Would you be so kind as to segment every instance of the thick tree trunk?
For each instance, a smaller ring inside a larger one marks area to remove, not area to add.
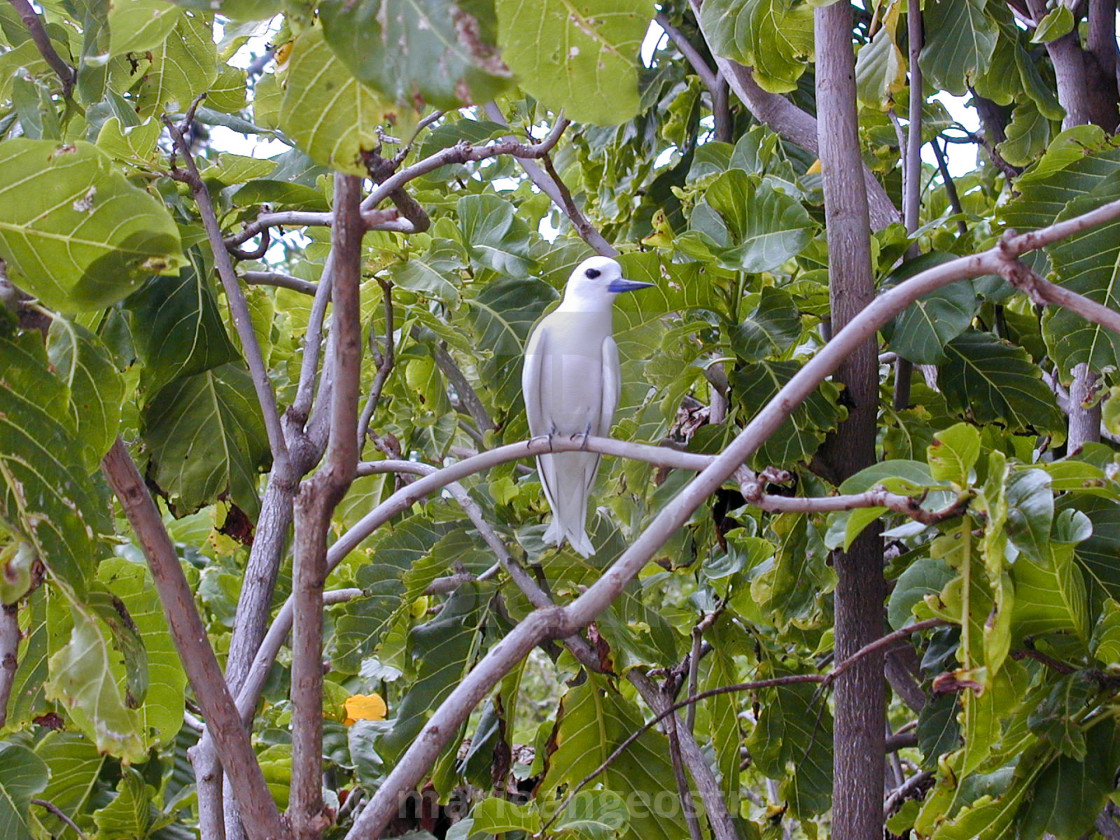
[[[868,204],[861,173],[855,92],[851,10],[846,2],[815,9],[819,143],[823,175],[829,260],[831,313],[834,330],[841,329],[873,299]],[[882,654],[867,656],[837,681],[835,698],[833,836],[847,840],[878,840],[882,837],[885,731],[885,692]],[[882,549],[878,528],[868,528],[847,552],[833,555],[839,582],[835,594],[835,656],[841,662],[882,634],[885,591]],[[843,479],[874,462],[878,399],[878,368],[875,342],[869,338],[841,364],[836,377],[844,384],[850,415],[827,446],[825,455]]]

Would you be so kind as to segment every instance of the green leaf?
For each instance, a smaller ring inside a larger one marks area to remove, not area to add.
[[[1046,14],[1038,24],[1031,39],[1031,43],[1045,43],[1061,37],[1072,31],[1075,23],[1072,11],[1066,5],[1059,3],[1056,8]]]
[[[404,587],[400,579],[400,569],[380,562],[363,568],[363,596],[347,603],[334,611],[335,621],[333,667],[343,673],[357,674],[363,659],[374,654],[393,620],[402,608],[409,606],[409,602],[403,601]],[[380,579],[369,580],[371,575],[377,575]]]
[[[378,742],[378,752],[387,759],[400,755],[421,730],[433,710],[450,694],[473,664],[481,641],[480,627],[485,618],[487,601],[479,585],[468,584],[459,588],[449,597],[436,617],[412,630],[410,637],[412,657],[417,664],[417,677],[400,701],[395,718],[391,720],[392,727]]]
[[[137,354],[144,365],[143,385],[151,393],[155,393],[175,379],[201,373],[238,359],[238,353],[229,338],[208,279],[199,273],[199,266],[192,259],[192,264],[183,268],[177,277],[155,277],[125,301],[124,305],[131,315],[133,342]]]
[[[24,604],[26,629],[22,633],[18,654],[18,666],[13,680],[5,729],[17,731],[36,718],[48,712],[51,707],[46,698],[44,685],[48,677],[48,657],[50,650],[50,640],[48,630],[48,602],[51,597],[60,598],[56,587],[40,586],[32,591]]]
[[[997,148],[1000,154],[1006,161],[1014,166],[1025,166],[1029,164],[1044,151],[1050,138],[1050,123],[1048,118],[1040,112],[1036,104],[1032,102],[1020,102],[1015,108],[1005,131],[1006,139],[999,144]]]
[[[1007,499],[1008,509],[1006,526],[1008,535],[1015,545],[1033,559],[1040,562],[1046,557],[1054,516],[1054,502],[1050,476],[1042,470],[1031,469],[1015,472],[1007,486]]]
[[[386,104],[373,89],[355,79],[325,41],[321,29],[311,26],[300,34],[293,46],[279,118],[280,126],[288,137],[318,164],[350,174],[367,175],[366,169],[361,160],[361,153],[379,146],[378,128],[388,123],[396,123],[404,114]],[[398,130],[408,128],[402,124]]]
[[[122,776],[116,787],[116,796],[105,806],[94,812],[93,819],[99,830],[99,840],[134,840],[147,836],[151,820],[149,813],[149,801],[151,797],[144,779],[138,771],[131,767],[124,767],[122,771]]]
[[[916,300],[883,329],[891,349],[906,359],[917,364],[940,364],[946,360],[944,346],[966,330],[979,309],[979,302],[972,281],[964,280],[947,285]],[[922,271],[952,259],[954,255],[938,252],[929,252],[906,262],[888,277],[884,285],[892,286]]]
[[[758,178],[734,168],[718,177],[706,190],[704,203],[694,211],[693,226],[697,225],[697,210],[703,218],[702,206],[708,208],[707,217],[720,227],[713,229],[708,225],[697,229],[714,239],[715,251],[723,266],[732,270],[759,272],[774,270],[800,252],[812,236],[812,221],[800,202],[778,191]],[[710,219],[713,210],[719,219]]]
[[[928,493],[932,489],[945,487],[942,481],[934,478],[927,464],[916,461],[893,459],[871,465],[845,480],[838,489],[842,494],[859,494],[880,486],[893,493],[921,498],[923,508],[932,509],[948,504],[952,497],[946,492]],[[860,533],[870,524],[886,513],[889,509],[882,507],[866,507],[837,513],[830,516],[829,533],[826,540],[830,548],[842,547],[845,551]]]
[[[22,746],[8,744],[0,748],[0,834],[7,840],[32,840],[30,813],[30,800],[43,790],[48,783],[49,771],[47,764],[30,750]]]
[[[423,103],[449,110],[490,101],[510,85],[513,78],[497,53],[493,3],[447,2],[440,0],[417,0],[403,5],[382,0],[362,0],[356,3],[329,0],[318,7],[327,42],[356,78],[382,92],[388,100],[418,108]]]
[[[971,328],[945,347],[949,362],[941,366],[940,384],[950,408],[965,414],[978,423],[1004,422],[1012,431],[1031,431],[1065,433],[1065,420],[1055,402],[1053,394],[1041,379],[1040,371],[1031,361],[1023,349]]]
[[[602,125],[615,125],[629,119],[639,112],[638,50],[655,10],[652,0],[541,0],[532,3],[519,0],[495,0],[502,58],[520,80],[522,88],[553,110],[562,110],[574,121]]]
[[[520,378],[524,346],[532,326],[558,294],[549,285],[536,279],[513,278],[489,283],[476,296],[465,299],[469,309],[469,321],[478,346],[489,352],[480,368],[480,380],[498,405],[508,407],[520,399]]]
[[[1074,235],[1048,249],[1058,284],[1109,308],[1120,308],[1120,244],[1116,241],[1120,233],[1120,222],[1113,221]],[[1055,307],[1043,317],[1043,333],[1049,352],[1066,375],[1078,363],[1087,363],[1094,371],[1120,365],[1120,336],[1062,307]],[[1103,179],[1088,195],[1072,200],[1058,216],[1059,220],[1074,217],[1120,197],[1120,174],[1111,174]]]
[[[142,434],[150,452],[149,475],[182,512],[192,512],[228,490],[234,502],[254,518],[259,505],[256,493],[258,469],[268,462],[269,452],[267,435],[248,371],[234,364],[227,364],[199,374],[177,379],[154,395],[142,411]]]
[[[509,832],[525,832],[529,834],[539,832],[541,827],[541,816],[528,805],[518,804],[496,797],[488,797],[477,804],[472,810],[471,815],[474,820],[474,831],[498,834]]]
[[[714,53],[751,67],[756,81],[764,89],[774,93],[786,93],[796,89],[798,80],[806,68],[806,58],[811,59],[814,51],[812,7],[804,4],[795,4],[788,0],[713,0],[701,8],[701,25]]]
[[[632,733],[642,725],[641,715],[633,703],[625,698],[603,678],[590,674],[583,684],[569,690],[562,698],[558,719],[552,736],[545,775],[538,795],[551,794],[561,785],[576,783],[595,769]],[[646,840],[675,840],[688,834],[679,806],[663,816],[661,809],[650,807],[665,795],[677,796],[667,740],[660,732],[650,730],[645,732],[606,769],[600,778],[606,786],[631,804],[629,825],[633,832]]]
[[[70,415],[81,443],[87,472],[95,472],[101,459],[115,440],[119,429],[125,395],[125,383],[115,366],[109,352],[100,339],[79,325],[59,317],[52,321],[48,342],[48,356],[57,376],[68,386]]]
[[[998,39],[998,28],[985,11],[985,0],[930,0],[923,7],[923,19],[926,41],[921,53],[920,65],[930,84],[958,95],[965,95],[969,82],[986,69]]]
[[[35,745],[35,752],[50,767],[50,782],[41,794],[41,798],[52,803],[61,811],[72,819],[78,814],[93,792],[106,759],[93,744],[79,733],[57,730],[49,733]],[[43,832],[48,832],[51,836],[72,838],[66,832],[66,825],[54,814],[41,810],[31,813]]]
[[[738,357],[747,361],[757,361],[773,353],[782,353],[794,345],[802,333],[800,315],[792,298],[787,291],[773,287],[765,287],[753,312],[740,320],[731,330],[730,336],[732,349]]]
[[[183,14],[180,8],[167,0],[130,0],[130,2],[114,3],[109,6],[108,23],[111,32],[110,51],[114,55],[130,52],[143,52],[155,49],[162,44],[179,22]]]
[[[527,225],[517,218],[515,205],[494,195],[463,196],[457,203],[456,212],[466,245],[468,249],[472,266],[475,270],[490,269],[508,277],[521,278],[531,272],[533,264],[529,257],[529,231]]]
[[[154,742],[163,745],[172,743],[182,725],[187,680],[168,626],[165,612],[146,566],[116,556],[102,562],[98,569],[98,578],[123,604],[146,653],[147,691],[139,712],[143,732],[150,734]],[[115,669],[118,680],[125,676]]]
[[[931,477],[940,481],[950,481],[960,488],[966,488],[970,485],[972,471],[980,455],[981,444],[979,432],[973,427],[964,423],[959,423],[934,435],[934,440],[928,449],[927,455]]]
[[[453,306],[459,303],[459,292],[457,286],[460,279],[459,274],[464,267],[461,246],[450,240],[434,239],[427,254],[411,255],[408,260],[390,267],[390,275],[395,286],[411,291],[428,298],[432,298]]]
[[[836,426],[845,415],[845,410],[838,405],[839,389],[832,382],[825,382],[792,412],[790,416],[760,448],[752,458],[752,464],[783,465],[807,460],[814,454],[827,433]],[[763,362],[746,365],[731,375],[734,396],[747,416],[767,404],[801,367],[797,362]]]
[[[81,731],[95,743],[99,749],[130,762],[141,762],[147,754],[138,714],[127,706],[117,684],[113,671],[116,655],[96,619],[84,608],[72,602],[71,609],[73,624],[69,641],[49,659],[50,678],[47,684],[48,696],[66,706],[70,715]]]
[[[151,275],[174,272],[183,264],[178,231],[162,202],[130,183],[115,169],[109,157],[90,144],[80,141],[72,145],[16,137],[0,145],[0,255],[6,260],[9,277],[17,285],[57,310],[68,311],[103,308],[128,295]]]
[[[913,608],[922,603],[928,595],[938,596],[954,575],[943,560],[930,557],[921,557],[906,568],[897,580],[888,601],[888,620],[893,629],[900,629],[913,621]]]
[[[558,818],[552,829],[558,833],[570,833],[576,837],[591,840],[611,840],[619,836],[624,836],[628,825],[629,815],[625,800],[618,794],[608,790],[597,791],[585,790],[577,793],[568,807]]]
[[[151,65],[144,74],[139,90],[139,102],[138,113],[143,117],[159,117],[162,112],[185,112],[199,94],[207,90],[217,77],[217,55],[211,20],[196,12],[181,12],[171,33],[150,50]]]
[[[1092,526],[1087,516],[1080,511],[1064,510],[1055,518],[1053,531],[1045,545],[1045,553],[1040,561],[1022,555],[1010,569],[1015,588],[1015,596],[1012,625],[1016,639],[1053,633],[1073,633],[1079,640],[1086,641],[1088,636],[1088,613],[1085,584],[1080,567],[1074,561],[1074,548],[1092,534]]]
[[[755,727],[747,739],[746,745],[759,770],[769,778],[783,780],[780,790],[798,817],[804,819],[824,812],[830,805],[832,780],[832,748],[833,718],[829,709],[818,700],[813,686],[794,684],[764,690],[759,694],[761,707]],[[782,676],[787,672],[774,672],[772,676]]]
[[[894,95],[906,86],[906,60],[895,39],[896,23],[889,23],[881,26],[869,43],[864,45],[859,51],[856,58],[856,75],[857,95],[860,101],[872,107],[883,109],[892,103]]]
[[[1109,664],[1120,662],[1120,603],[1109,597],[1105,602],[1100,619],[1094,627],[1090,647],[1094,656],[1099,662]]]
[[[0,519],[11,532],[30,545],[56,581],[77,598],[84,595],[95,561],[105,552],[97,535],[108,531],[103,508],[95,492],[82,457],[84,451],[71,429],[55,418],[69,418],[68,391],[49,371],[39,335],[29,335],[18,344],[0,335]]]

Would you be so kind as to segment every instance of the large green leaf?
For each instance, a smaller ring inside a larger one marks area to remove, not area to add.
[[[134,840],[147,837],[151,821],[149,810],[151,797],[144,779],[136,769],[128,767],[122,769],[122,776],[117,785],[116,795],[108,804],[94,812],[93,819],[98,828],[98,837],[102,840]]]
[[[625,739],[643,725],[639,710],[603,678],[596,675],[589,675],[583,684],[569,690],[561,700],[559,716],[552,738],[540,795],[554,792],[559,786],[575,784],[599,766]],[[630,829],[644,840],[674,840],[687,835],[681,807],[666,811],[655,806],[667,794],[675,798],[677,794],[667,740],[660,732],[649,730],[644,733],[605,770],[601,778],[606,787],[637,807],[630,808]]]
[[[46,763],[26,747],[10,744],[0,747],[0,834],[7,840],[32,840],[30,811],[30,800],[43,790],[48,783],[49,769]]]
[[[563,110],[573,121],[613,126],[636,115],[640,106],[637,59],[640,45],[655,11],[652,0],[496,0],[502,58],[519,78],[523,88],[553,110]]]
[[[351,174],[366,175],[366,169],[361,160],[361,152],[374,149],[379,143],[377,129],[389,121],[396,121],[397,111],[386,104],[374,90],[355,79],[325,41],[321,28],[311,27],[302,32],[293,45],[280,114],[280,127],[298,146],[318,164]]]
[[[50,782],[40,797],[52,803],[64,814],[73,818],[88,799],[96,786],[99,774],[106,760],[94,744],[79,733],[59,730],[48,733],[35,747],[36,754],[47,763],[51,772]],[[72,840],[76,840],[73,835],[66,833],[66,825],[52,813],[40,810],[31,814],[44,831],[51,832],[51,836]]]
[[[1047,834],[1061,840],[1076,838],[1092,832],[1094,821],[1101,812],[1115,786],[1113,782],[1117,762],[1120,757],[1120,746],[1114,722],[1106,718],[1093,728],[1087,740],[1087,753],[1082,761],[1063,755],[1046,767],[1034,786],[1033,797],[1016,819],[1021,837],[1041,837]]]
[[[356,3],[330,0],[319,5],[326,42],[359,80],[381,91],[389,100],[415,107],[426,103],[448,110],[491,100],[512,82],[510,73],[497,54],[493,2],[418,0],[407,3],[395,3],[390,0],[362,0]]]
[[[79,598],[86,592],[88,578],[98,557],[104,554],[98,536],[109,529],[83,460],[83,450],[70,426],[59,422],[59,418],[69,419],[68,390],[48,369],[40,337],[31,333],[17,343],[0,335],[0,520],[15,536],[31,545],[54,579]]]
[[[143,365],[143,386],[153,394],[176,378],[197,374],[235,360],[238,354],[228,336],[210,286],[199,273],[196,265],[189,265],[181,270],[178,277],[156,277],[126,300],[124,305],[132,315],[133,345]]]
[[[110,158],[92,145],[81,141],[68,145],[16,137],[0,145],[0,257],[6,260],[8,275],[14,283],[52,307],[64,311],[102,308],[128,295],[151,275],[174,272],[183,264],[178,231],[162,203],[124,178],[113,166]]]
[[[101,459],[117,437],[125,395],[125,383],[115,366],[108,350],[100,339],[79,325],[59,317],[52,322],[48,342],[48,354],[56,375],[68,386],[71,418],[82,446],[87,473],[95,471]]]
[[[710,248],[724,267],[733,270],[760,272],[774,270],[800,252],[812,236],[812,221],[800,202],[777,190],[768,183],[739,169],[732,169],[717,178],[707,189],[704,200],[693,213],[692,228],[712,242]]]
[[[456,212],[473,268],[477,271],[489,269],[507,277],[522,278],[531,271],[533,264],[529,257],[529,230],[527,225],[518,218],[514,205],[494,195],[481,195],[465,196],[457,201]]]
[[[807,67],[805,59],[813,57],[814,48],[812,9],[809,5],[788,0],[707,0],[701,10],[701,19],[705,35],[714,53],[750,66],[756,82],[767,91],[785,93],[796,89],[798,80]]]
[[[760,771],[770,778],[784,780],[780,790],[798,816],[804,818],[820,813],[828,808],[831,796],[832,772],[832,754],[831,745],[833,726],[832,714],[812,686],[793,684],[760,692],[761,711],[746,744]]]
[[[469,319],[479,347],[490,351],[480,370],[482,381],[493,396],[494,401],[501,406],[510,406],[519,398],[521,368],[524,345],[533,324],[557,295],[547,283],[530,278],[517,278],[489,283],[477,296],[465,299],[470,308]]]
[[[961,334],[969,326],[979,307],[979,302],[972,281],[962,280],[943,287],[916,300],[883,329],[891,349],[909,361],[919,364],[939,364],[945,361],[945,345]],[[887,279],[886,284],[893,285],[903,281],[917,273],[953,258],[951,254],[932,252],[906,262]]]
[[[143,435],[150,452],[149,475],[182,511],[190,512],[214,500],[220,493],[228,491],[235,502],[254,518],[259,505],[256,491],[258,471],[267,461],[269,454],[267,433],[248,371],[231,363],[196,375],[180,378],[153,395],[142,411]]]
[[[1022,555],[1012,567],[1011,574],[1015,587],[1015,596],[1012,620],[1015,637],[1038,636],[1048,633],[1072,633],[1083,642],[1087,641],[1089,624],[1085,584],[1080,567],[1074,561],[1074,548],[1093,533],[1089,518],[1081,511],[1065,510],[1057,518],[1045,546],[1046,554],[1040,562]]]
[[[800,316],[792,297],[787,291],[772,287],[764,287],[753,312],[741,318],[730,331],[731,348],[738,357],[747,361],[757,361],[773,353],[783,353],[796,343],[802,332]]]
[[[167,0],[130,0],[130,2],[110,4],[108,22],[111,32],[110,51],[114,54],[129,52],[142,52],[155,49],[160,46],[176,26],[183,14],[179,7]]]
[[[145,72],[139,90],[139,113],[143,116],[158,116],[165,111],[172,113],[185,112],[197,96],[207,90],[217,77],[217,54],[211,21],[198,12],[183,12],[170,33],[148,52],[151,58],[151,65]]]
[[[399,755],[415,738],[432,712],[459,683],[475,661],[481,640],[480,628],[486,617],[487,599],[479,585],[468,584],[461,587],[450,596],[437,616],[412,630],[410,637],[413,658],[418,662],[417,678],[402,698],[390,729],[378,743],[379,753],[388,758]]]
[[[998,28],[985,11],[985,0],[930,0],[923,8],[923,21],[926,37],[920,60],[921,68],[932,85],[959,95],[965,94],[969,83],[986,69],[998,38]]]
[[[828,432],[835,427],[845,415],[845,411],[839,404],[839,388],[831,382],[824,382],[819,388],[800,404],[759,449],[752,458],[752,463],[758,465],[785,465],[807,460],[814,454]],[[731,374],[733,394],[746,419],[768,403],[801,367],[797,362],[772,362],[764,361],[747,365]]]
[[[73,623],[69,640],[49,661],[50,678],[47,684],[48,697],[67,707],[70,716],[82,732],[96,744],[99,749],[131,762],[141,762],[148,753],[139,715],[127,706],[114,674],[114,666],[118,661],[118,656],[93,614],[77,604],[72,604],[71,612]]]
[[[1035,430],[1045,432],[1064,433],[1065,419],[1056,404],[1053,394],[1042,380],[1038,367],[1032,363],[1024,350],[989,334],[971,328],[946,346],[947,362],[940,367],[939,383],[951,409],[963,413],[977,423],[1003,422],[1014,431]]]
[[[1048,250],[1059,285],[1114,310],[1120,308],[1120,222],[1096,226],[1059,242]],[[1086,363],[1096,371],[1120,365],[1120,336],[1106,328],[1091,322],[1063,307],[1052,307],[1043,320],[1043,332],[1049,353],[1062,370],[1067,373],[1077,364]],[[1059,219],[1072,218],[1120,197],[1120,174],[1115,173],[1104,178],[1088,195],[1072,200],[1059,215]]]
[[[23,608],[27,613],[18,654],[18,666],[13,680],[5,729],[18,730],[36,718],[48,712],[51,706],[46,698],[45,683],[48,678],[48,660],[50,649],[48,618],[49,598],[60,598],[57,588],[41,586],[35,589],[25,601]]]
[[[155,743],[166,745],[172,742],[182,725],[187,680],[169,630],[165,613],[146,566],[114,556],[102,562],[98,569],[98,578],[122,602],[146,652],[148,676],[148,690],[139,711],[142,729]],[[118,681],[125,677],[123,671],[114,667]]]

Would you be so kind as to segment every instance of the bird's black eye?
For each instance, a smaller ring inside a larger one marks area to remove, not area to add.
[[[585,276],[590,279],[598,278],[601,274],[600,269],[590,268],[585,271]]]

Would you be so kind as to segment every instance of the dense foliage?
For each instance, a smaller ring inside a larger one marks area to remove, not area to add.
[[[529,437],[520,392],[520,358],[527,335],[584,256],[617,251],[627,277],[657,285],[615,305],[624,388],[612,437],[710,456],[721,452],[833,336],[822,170],[817,159],[814,15],[829,3],[797,0],[537,0],[117,0],[11,0],[0,7],[0,835],[7,840],[220,837],[221,803],[198,745],[211,708],[229,708],[229,696],[197,681],[176,626],[193,606],[237,697],[267,626],[302,579],[318,605],[312,561],[326,563],[321,714],[301,714],[292,667],[320,668],[298,644],[264,655],[250,739],[268,791],[302,837],[380,837],[356,819],[393,770],[469,672],[547,599],[566,605],[587,591],[683,490],[695,472],[663,463],[652,446],[604,459],[595,489],[590,560],[541,543],[549,512],[530,458],[510,459],[407,496],[414,478]],[[725,838],[711,806],[722,801],[740,838],[827,837],[834,794],[882,804],[891,835],[951,839],[1120,834],[1110,812],[1120,754],[1120,462],[1119,335],[1005,275],[965,273],[889,318],[878,334],[876,464],[851,475],[838,464],[853,398],[838,379],[825,379],[703,504],[650,548],[640,573],[586,629],[546,639],[470,703],[383,836]],[[923,43],[905,0],[868,0],[852,7],[859,141],[872,206],[871,269],[879,293],[1018,232],[1075,219],[1120,198],[1114,1],[925,0]],[[885,658],[888,696],[885,792],[861,778],[833,777],[833,742],[844,744],[851,712],[833,701],[835,557],[876,521],[889,595],[870,618],[895,635]],[[359,474],[336,505],[310,476],[335,447],[331,395],[344,390],[341,200],[346,175],[365,177],[360,292]],[[1013,259],[1016,272],[1120,309],[1120,221],[1113,215]],[[143,475],[195,599],[175,606],[108,459],[124,447]],[[313,755],[322,725],[322,812],[295,797],[301,771],[320,787]],[[935,93],[968,96],[982,128],[956,125]],[[976,167],[952,179],[943,163],[948,143],[975,145]],[[910,177],[904,175],[908,131],[934,152]],[[713,693],[636,734],[670,703],[707,690]],[[322,551],[301,540],[325,503]],[[272,836],[243,808],[248,837]],[[640,50],[655,15],[664,35]]]

